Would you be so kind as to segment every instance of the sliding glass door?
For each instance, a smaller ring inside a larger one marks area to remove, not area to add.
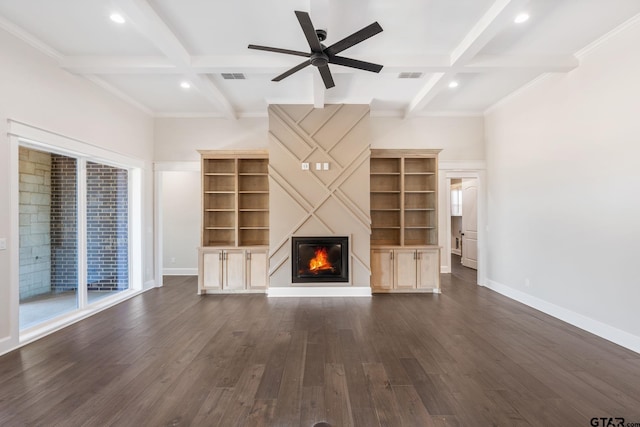
[[[20,301],[20,329],[24,330],[63,315],[85,307],[130,288],[130,170],[92,160],[21,146],[19,150],[19,201],[20,268],[19,277]]]
[[[74,310],[78,307],[78,249],[77,214],[78,209],[77,196],[77,159],[61,155],[23,147],[19,148],[19,270],[20,328],[24,329]]]
[[[128,174],[127,170],[88,161],[86,165],[86,188],[87,202],[86,206],[87,282],[88,299],[89,303],[129,288],[129,253]]]

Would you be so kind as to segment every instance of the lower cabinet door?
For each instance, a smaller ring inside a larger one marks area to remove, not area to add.
[[[402,249],[394,250],[395,266],[395,289],[416,289],[417,277],[417,259],[416,250],[412,249],[406,250]]]
[[[207,252],[202,254],[202,285],[204,288],[215,289],[222,289],[222,264],[223,250]]]
[[[248,275],[247,282],[249,289],[267,289],[268,263],[268,255],[266,250],[248,250],[246,254],[247,260],[247,271]]]
[[[393,250],[387,249],[373,249],[371,252],[371,287],[374,289],[385,290],[389,290],[393,289]]]
[[[245,289],[245,257],[244,250],[225,250],[223,256],[223,261],[224,269],[223,274],[224,278],[223,283],[223,289],[232,290],[238,290]]]
[[[418,288],[424,288],[439,289],[439,281],[440,249],[438,248],[433,249],[417,250],[418,262]]]

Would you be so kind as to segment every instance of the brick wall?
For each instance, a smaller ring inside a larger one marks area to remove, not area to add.
[[[88,289],[105,291],[128,289],[128,170],[116,168],[87,161],[87,249]]]
[[[77,227],[77,159],[55,154],[51,154],[52,165],[51,184],[52,199],[51,204],[51,246],[52,256],[51,285],[53,291],[76,291],[78,286]]]
[[[50,223],[51,199],[51,154],[22,147],[19,147],[19,248],[19,294],[20,300],[49,292],[51,291],[51,278],[50,274],[51,266]]]

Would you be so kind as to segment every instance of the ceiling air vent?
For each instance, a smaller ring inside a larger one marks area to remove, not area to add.
[[[416,79],[422,77],[423,73],[419,72],[401,72],[400,74],[399,72],[398,78],[403,79]]]
[[[245,79],[245,75],[242,73],[222,73],[222,75],[223,79],[228,80],[243,80]]]

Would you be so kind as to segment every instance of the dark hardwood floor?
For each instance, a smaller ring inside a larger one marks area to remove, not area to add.
[[[0,358],[0,426],[312,426],[323,421],[332,426],[590,426],[592,417],[624,417],[627,423],[640,423],[640,356],[474,284],[476,272],[456,267],[451,275],[443,275],[442,295],[378,295],[371,298],[292,298],[270,299],[262,295],[196,296],[196,278],[167,277],[164,288],[152,290]]]

